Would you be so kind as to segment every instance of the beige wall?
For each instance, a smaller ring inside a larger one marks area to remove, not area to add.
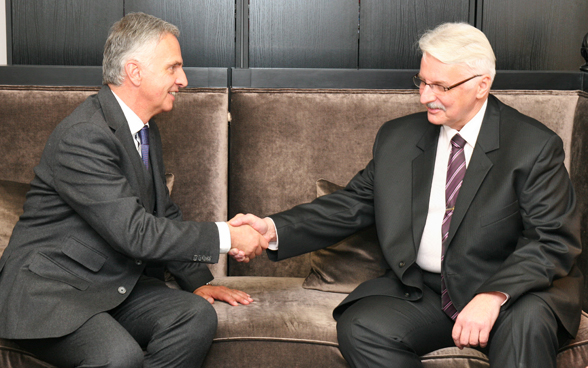
[[[0,65],[7,65],[7,54],[6,31],[6,0],[0,0]]]

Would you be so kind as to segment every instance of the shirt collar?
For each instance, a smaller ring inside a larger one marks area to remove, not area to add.
[[[111,91],[119,104],[122,110],[127,122],[132,135],[135,136],[145,125],[149,126],[149,123],[145,124],[143,122],[133,110],[129,107],[111,90]]]
[[[443,124],[443,131],[447,137],[448,141],[452,139],[455,134],[459,133],[466,142],[474,148],[481,128],[481,127],[487,106],[489,100],[486,100],[481,108],[475,116],[467,123],[464,126],[460,131],[458,131],[447,126]]]

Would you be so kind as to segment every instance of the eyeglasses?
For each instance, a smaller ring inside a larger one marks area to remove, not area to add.
[[[483,75],[475,75],[471,77],[448,87],[433,83],[429,84],[422,80],[418,75],[413,76],[413,81],[414,85],[420,89],[422,89],[426,86],[429,86],[433,92],[433,93],[437,94],[441,94],[446,92],[471,80],[474,78],[482,76]]]

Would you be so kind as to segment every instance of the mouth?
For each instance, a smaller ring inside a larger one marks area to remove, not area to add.
[[[173,91],[168,92],[169,94],[175,97],[177,92]]]

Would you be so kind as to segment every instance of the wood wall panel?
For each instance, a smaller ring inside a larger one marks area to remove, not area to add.
[[[101,65],[103,48],[110,26],[123,16],[123,0],[7,0],[12,2],[11,6],[12,42],[12,64],[47,65]]]
[[[359,0],[250,0],[249,57],[249,67],[310,68],[357,68]]]
[[[181,33],[179,39],[185,66],[192,67],[233,67],[235,63],[235,0],[176,0],[172,1],[154,0],[125,0],[125,13],[141,11],[161,18],[177,26]]]
[[[580,54],[580,48],[584,36],[588,31],[588,0],[477,0],[483,3],[482,29],[489,39],[494,49],[497,59],[497,69],[510,70],[564,70],[577,71],[584,62]]]
[[[370,69],[418,69],[420,64],[420,56],[417,44],[418,39],[425,31],[445,22],[468,21],[470,17],[470,0],[361,0],[361,14],[359,48],[359,67]]]

